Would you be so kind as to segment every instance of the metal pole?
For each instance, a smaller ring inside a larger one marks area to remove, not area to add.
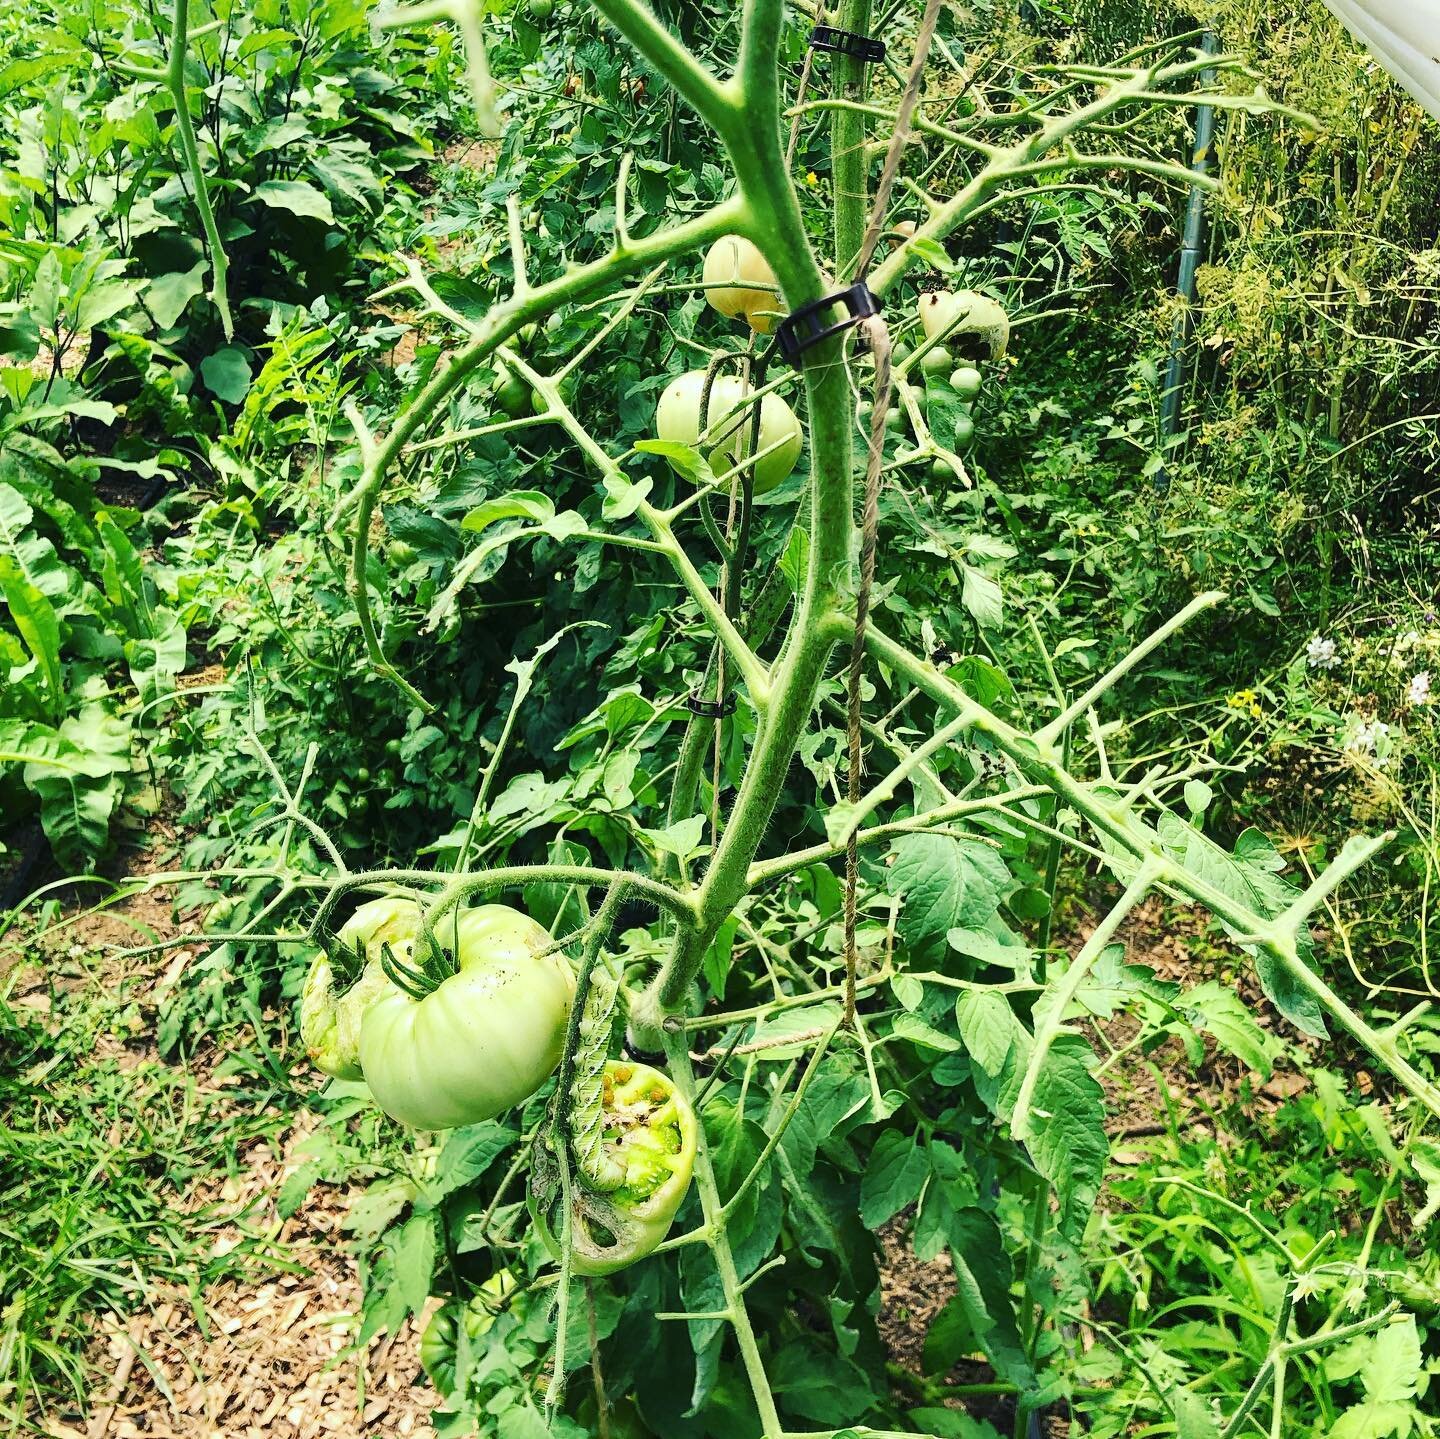
[[[1169,443],[1177,432],[1185,368],[1185,349],[1189,334],[1191,309],[1195,296],[1195,280],[1205,241],[1206,219],[1204,188],[1196,183],[1189,192],[1180,253],[1176,292],[1182,303],[1174,323],[1161,398],[1160,437],[1162,461],[1168,454]],[[1191,170],[1202,177],[1208,173],[1213,145],[1215,111],[1212,105],[1197,106]],[[1210,56],[1216,53],[1218,43],[1215,34],[1207,28],[1201,41],[1200,53]],[[1164,494],[1169,486],[1168,466],[1164,462],[1155,474],[1154,486],[1157,493]],[[1214,70],[1207,69],[1202,74],[1202,84],[1209,86],[1214,81]]]

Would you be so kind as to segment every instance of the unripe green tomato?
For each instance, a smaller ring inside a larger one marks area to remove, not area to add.
[[[967,415],[962,415],[957,417],[955,424],[954,439],[957,447],[962,447],[966,445],[972,440],[974,433],[974,421]]]
[[[549,406],[548,401],[537,388],[530,392],[529,406],[531,413],[537,416],[541,416],[547,413]]]
[[[547,21],[553,16],[555,8],[554,0],[529,0],[528,7],[530,17],[537,22]]]
[[[363,816],[368,810],[370,803],[369,796],[363,793],[357,793],[349,798],[347,806],[347,812],[349,816]]]
[[[336,934],[336,948],[354,953],[362,966],[358,979],[348,988],[339,990],[331,957],[322,951],[313,960],[302,994],[300,1010],[300,1037],[312,1062],[324,1072],[343,1079],[356,1080],[363,1078],[359,1052],[360,1029],[365,1011],[376,998],[394,988],[381,967],[381,948],[387,944],[397,950],[408,945],[418,923],[418,911],[414,900],[378,897],[361,904]]]
[[[951,292],[940,290],[921,294],[919,302],[919,315],[926,338],[933,339],[944,335],[951,344],[963,336],[974,336],[992,360],[1001,358],[1007,350],[1010,331],[1008,316],[1003,307],[989,296],[970,291]]]
[[[951,375],[949,381],[950,387],[961,399],[973,399],[978,395],[983,383],[982,373],[973,366],[959,366]]]
[[[514,419],[523,417],[529,409],[531,394],[530,386],[522,379],[507,370],[503,372],[502,377],[494,392],[497,406],[508,417]]]
[[[414,562],[417,557],[417,553],[414,546],[403,540],[390,540],[387,549],[389,559],[398,566],[406,566]]]
[[[784,399],[772,392],[761,399],[761,421],[757,453],[765,452],[753,467],[753,491],[758,495],[772,490],[791,474],[801,454],[803,439],[800,423]],[[750,392],[737,376],[721,376],[712,385],[708,410],[708,461],[717,479],[731,470],[748,447],[753,420],[749,409],[730,415]],[[662,440],[696,448],[700,435],[700,411],[706,372],[696,369],[674,378],[662,393],[656,411],[656,435]]]
[[[756,333],[770,334],[776,322],[774,312],[781,310],[781,302],[773,287],[778,287],[776,276],[762,252],[747,238],[731,235],[717,240],[708,250],[704,260],[703,277],[708,303],[721,314],[731,318],[744,317]]]
[[[623,1177],[618,1187],[602,1195],[584,1190],[571,1214],[572,1273],[588,1276],[617,1272],[652,1252],[663,1240],[689,1188],[699,1132],[693,1109],[668,1076],[649,1066],[627,1060],[610,1060],[605,1063],[603,1081],[605,1159],[614,1161]],[[542,1241],[557,1260],[562,1257],[561,1234],[563,1211],[558,1194],[547,1210],[532,1191],[530,1208]]]
[[[493,1325],[495,1315],[517,1285],[509,1269],[502,1269],[483,1283],[479,1295],[463,1306],[453,1299],[435,1311],[422,1334],[419,1344],[419,1358],[423,1368],[441,1396],[448,1398],[455,1389],[457,1372],[458,1319],[463,1312],[466,1337],[473,1343],[485,1335]]]
[[[949,351],[944,346],[934,346],[925,352],[920,359],[920,367],[927,376],[938,376],[951,368],[953,361]]]
[[[538,322],[533,321],[525,324],[517,331],[517,337],[523,349],[527,348],[534,343],[539,333],[539,327]]]
[[[903,408],[897,405],[892,407],[887,411],[885,419],[885,426],[892,434],[903,434],[907,428],[908,420]]]
[[[386,754],[392,757],[399,757],[402,749],[402,741],[398,738],[392,737],[385,742],[385,750]]]
[[[932,481],[939,484],[947,483],[955,478],[955,472],[950,462],[938,456],[929,466],[929,476]]]
[[[488,1120],[524,1101],[544,1083],[560,1060],[575,985],[569,965],[559,954],[540,957],[551,941],[547,931],[523,913],[502,905],[491,904],[448,914],[436,929],[436,939],[455,959],[459,970],[418,1001],[397,988],[372,1003],[363,1015],[359,1061],[379,1107],[401,1123],[428,1130],[452,1128]],[[413,963],[414,933],[399,958]]]
[[[371,776],[371,772],[368,767],[362,766],[356,769],[356,779],[358,783],[365,784],[369,783]]]

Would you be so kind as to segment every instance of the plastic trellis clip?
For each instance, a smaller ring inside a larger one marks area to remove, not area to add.
[[[718,720],[727,717],[735,712],[737,705],[735,696],[728,696],[722,700],[716,701],[706,700],[692,694],[685,700],[685,708],[694,715],[700,718]]]
[[[862,281],[845,290],[825,296],[794,311],[776,327],[776,341],[782,354],[791,365],[799,366],[805,350],[880,312],[880,302]],[[845,310],[844,317],[827,325],[821,319],[836,307]]]
[[[809,40],[810,48],[848,55],[865,63],[878,64],[884,61],[886,54],[886,46],[882,40],[824,25],[815,25]]]

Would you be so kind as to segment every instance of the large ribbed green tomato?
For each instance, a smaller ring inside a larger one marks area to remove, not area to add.
[[[587,1190],[577,1178],[571,1217],[572,1272],[580,1275],[599,1276],[620,1270],[652,1252],[665,1237],[689,1187],[697,1144],[697,1122],[691,1106],[664,1072],[627,1060],[606,1061],[603,1079],[603,1147],[621,1182],[605,1193]],[[559,1192],[542,1197],[532,1192],[530,1207],[543,1243],[560,1260],[563,1212]]]
[[[754,465],[753,492],[761,495],[775,488],[794,470],[804,443],[799,421],[784,399],[773,392],[762,397],[759,442],[754,452],[762,456]],[[711,441],[706,458],[718,479],[724,476],[748,449],[753,418],[748,410],[730,416],[750,393],[739,376],[717,376],[712,384],[707,419]],[[656,429],[659,439],[696,448],[701,431],[700,414],[705,378],[704,370],[692,370],[673,379],[659,398],[656,414]]]
[[[521,912],[494,903],[448,915],[436,929],[437,940],[456,960],[459,970],[421,1000],[395,989],[372,1002],[362,1017],[359,1055],[365,1079],[381,1109],[398,1121],[423,1129],[445,1129],[481,1122],[514,1107],[536,1091],[557,1066],[561,1055],[575,983],[569,965],[560,954],[539,957],[551,941],[546,930]],[[413,935],[400,959],[410,961]]]
[[[338,987],[333,957],[321,951],[313,961],[302,992],[300,1016],[300,1036],[313,1063],[324,1072],[346,1080],[362,1079],[359,1051],[361,1022],[369,1003],[393,988],[380,965],[381,947],[387,943],[396,948],[409,945],[418,924],[418,910],[413,899],[377,898],[360,905],[336,935],[336,945],[350,954],[361,967],[359,977],[347,988]]]

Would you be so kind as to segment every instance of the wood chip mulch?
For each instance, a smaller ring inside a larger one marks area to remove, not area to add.
[[[273,1251],[288,1272],[258,1274],[253,1282],[225,1279],[192,1297],[183,1290],[155,1291],[126,1324],[110,1322],[96,1338],[93,1361],[112,1375],[107,1392],[95,1395],[91,1417],[49,1426],[53,1439],[287,1439],[355,1439],[382,1434],[409,1439],[434,1439],[429,1416],[436,1398],[416,1359],[416,1335],[409,1324],[394,1338],[381,1335],[359,1356],[353,1348],[362,1294],[341,1230],[346,1200],[342,1193],[312,1193],[301,1212],[282,1223],[274,1213],[274,1196],[297,1162],[261,1144],[251,1147],[242,1174],[190,1197],[196,1210],[222,1203],[240,1217],[217,1231],[213,1249],[217,1257],[256,1233],[273,1236]],[[289,1151],[305,1136],[302,1122],[285,1145]]]

